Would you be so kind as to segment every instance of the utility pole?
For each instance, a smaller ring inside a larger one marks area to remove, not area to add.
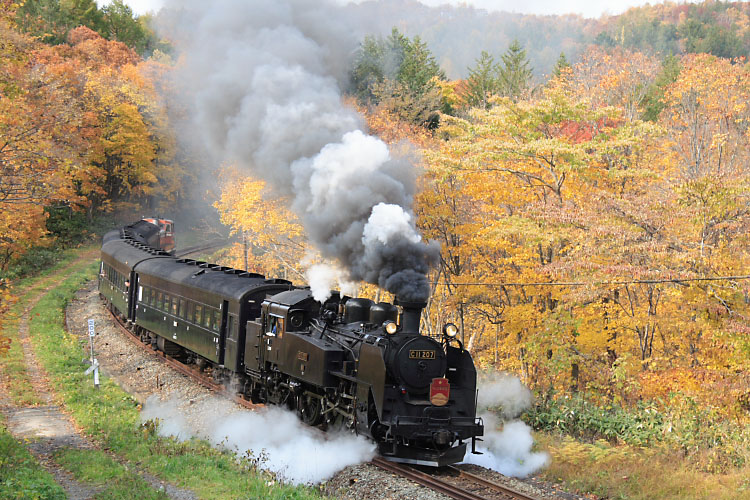
[[[244,230],[242,231],[243,245],[243,252],[244,266],[244,270],[247,271],[248,269],[248,245],[246,231]]]

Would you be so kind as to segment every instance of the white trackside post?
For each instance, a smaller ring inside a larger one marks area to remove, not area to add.
[[[86,374],[90,374],[93,370],[94,376],[94,384],[96,388],[99,388],[99,366],[98,362],[95,357],[94,351],[94,347],[95,327],[94,319],[88,319],[88,326],[90,349],[90,358],[91,366],[86,370]]]

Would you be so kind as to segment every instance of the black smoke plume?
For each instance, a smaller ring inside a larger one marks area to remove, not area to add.
[[[381,140],[367,134],[361,117],[341,103],[341,89],[354,51],[362,35],[353,29],[342,8],[320,1],[283,0],[274,2],[257,0],[177,1],[160,13],[162,25],[179,50],[180,64],[178,79],[191,99],[192,135],[203,143],[216,162],[231,161],[248,169],[252,175],[264,179],[277,195],[289,197],[293,211],[298,215],[309,237],[324,257],[335,260],[345,268],[346,278],[374,283],[408,301],[423,301],[429,296],[428,267],[437,260],[439,247],[421,242],[411,210],[415,189],[415,168],[408,157],[396,157]]]

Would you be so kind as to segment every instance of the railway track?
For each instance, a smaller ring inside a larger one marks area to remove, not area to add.
[[[156,357],[177,371],[189,377],[210,390],[217,392],[246,408],[253,410],[263,407],[263,405],[256,404],[236,394],[229,392],[225,386],[212,380],[208,375],[183,363],[176,359],[154,348],[150,345],[144,344],[137,336],[133,334],[116,314],[108,308],[110,314],[119,328],[125,333],[128,339],[139,346],[148,353]]]
[[[199,253],[204,251],[216,249],[221,248],[231,243],[229,240],[223,239],[216,239],[218,240],[213,240],[197,245],[176,250],[174,256],[180,258],[185,257],[192,254]]]
[[[405,464],[391,462],[381,457],[377,457],[370,462],[383,469],[410,480],[457,500],[538,500],[536,498],[491,481],[453,466],[445,467],[437,471],[451,473],[450,480],[438,473],[427,473]]]

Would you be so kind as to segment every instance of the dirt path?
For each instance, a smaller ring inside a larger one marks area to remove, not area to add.
[[[31,381],[29,389],[44,405],[26,407],[13,405],[5,394],[0,395],[0,411],[4,414],[8,428],[15,438],[27,442],[29,450],[64,489],[69,499],[88,499],[95,495],[99,490],[74,480],[72,476],[53,461],[54,453],[62,448],[83,449],[94,449],[93,444],[75,428],[73,421],[62,410],[49,386],[46,374],[37,361],[29,336],[29,328],[31,311],[42,298],[64,280],[69,271],[84,260],[90,260],[96,257],[96,251],[86,253],[58,272],[44,289],[33,292],[27,297],[24,311],[19,322],[18,339],[23,351],[25,367]]]
[[[27,296],[24,311],[20,318],[18,329],[18,340],[22,348],[26,370],[31,382],[29,389],[44,404],[35,406],[22,406],[14,405],[7,396],[2,386],[0,386],[0,411],[5,417],[9,431],[19,440],[27,443],[28,449],[64,489],[69,499],[80,500],[90,499],[102,489],[76,481],[71,474],[57,464],[53,458],[57,451],[64,448],[79,450],[93,449],[97,447],[78,429],[70,416],[65,413],[49,383],[47,375],[37,360],[30,337],[31,312],[35,305],[67,277],[69,271],[84,261],[91,261],[97,257],[98,252],[93,250],[84,254],[59,271],[48,280],[48,285],[43,289],[32,292]],[[164,484],[155,477],[148,474],[140,474],[142,478],[152,485],[155,489],[162,489],[171,498],[182,500],[195,498],[194,493]]]

